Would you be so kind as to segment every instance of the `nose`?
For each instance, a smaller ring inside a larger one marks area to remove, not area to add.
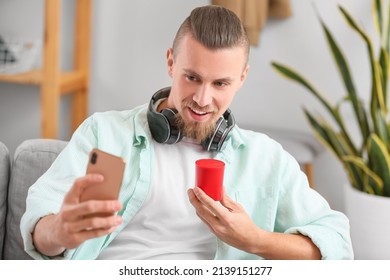
[[[211,104],[212,102],[212,90],[206,86],[199,86],[197,90],[193,97],[193,101],[195,101],[200,107],[204,107]]]

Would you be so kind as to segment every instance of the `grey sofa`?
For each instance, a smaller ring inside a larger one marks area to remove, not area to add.
[[[25,253],[19,227],[20,220],[25,210],[25,201],[29,187],[47,170],[54,160],[66,145],[66,141],[47,139],[33,139],[25,141],[19,145],[15,152],[13,159],[11,161],[9,152],[6,146],[0,142],[0,259],[12,259],[16,260],[31,259],[29,255]]]

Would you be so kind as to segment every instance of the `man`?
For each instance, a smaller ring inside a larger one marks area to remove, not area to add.
[[[90,117],[78,128],[68,145],[45,174],[29,190],[26,212],[22,219],[21,228],[26,250],[35,258],[104,259],[346,259],[353,258],[348,222],[344,215],[330,209],[325,200],[308,186],[307,178],[300,170],[297,162],[274,141],[262,134],[243,130],[237,127],[228,107],[247,77],[249,45],[244,27],[233,12],[217,6],[195,8],[179,29],[172,47],[166,52],[168,73],[172,79],[172,86],[158,91],[149,103],[128,111],[99,113]],[[105,179],[99,174],[84,175],[89,153],[95,147],[124,158],[127,163],[118,201],[81,201],[80,197],[86,188]],[[216,158],[225,162],[224,195],[220,202],[215,201],[194,185],[195,161],[201,158]],[[91,213],[107,214],[106,217],[91,217]]]

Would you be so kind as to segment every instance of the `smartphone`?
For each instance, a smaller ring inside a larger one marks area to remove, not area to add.
[[[87,187],[84,191],[81,196],[81,201],[92,200],[116,200],[118,199],[121,186],[123,178],[125,166],[125,162],[122,158],[94,148],[89,155],[89,159],[86,172],[87,174],[94,173],[98,173],[104,176],[104,181]]]

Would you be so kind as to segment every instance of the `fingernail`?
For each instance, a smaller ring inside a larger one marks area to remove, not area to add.
[[[123,221],[121,216],[116,216],[115,219],[115,225],[120,225],[122,222]]]
[[[100,174],[95,174],[94,177],[95,180],[99,181],[103,181],[104,180],[104,176]]]
[[[118,211],[122,209],[122,207],[123,207],[121,202],[117,201],[115,205],[116,211]]]
[[[194,187],[194,189],[193,190],[196,195],[200,194],[199,189],[199,187]]]

